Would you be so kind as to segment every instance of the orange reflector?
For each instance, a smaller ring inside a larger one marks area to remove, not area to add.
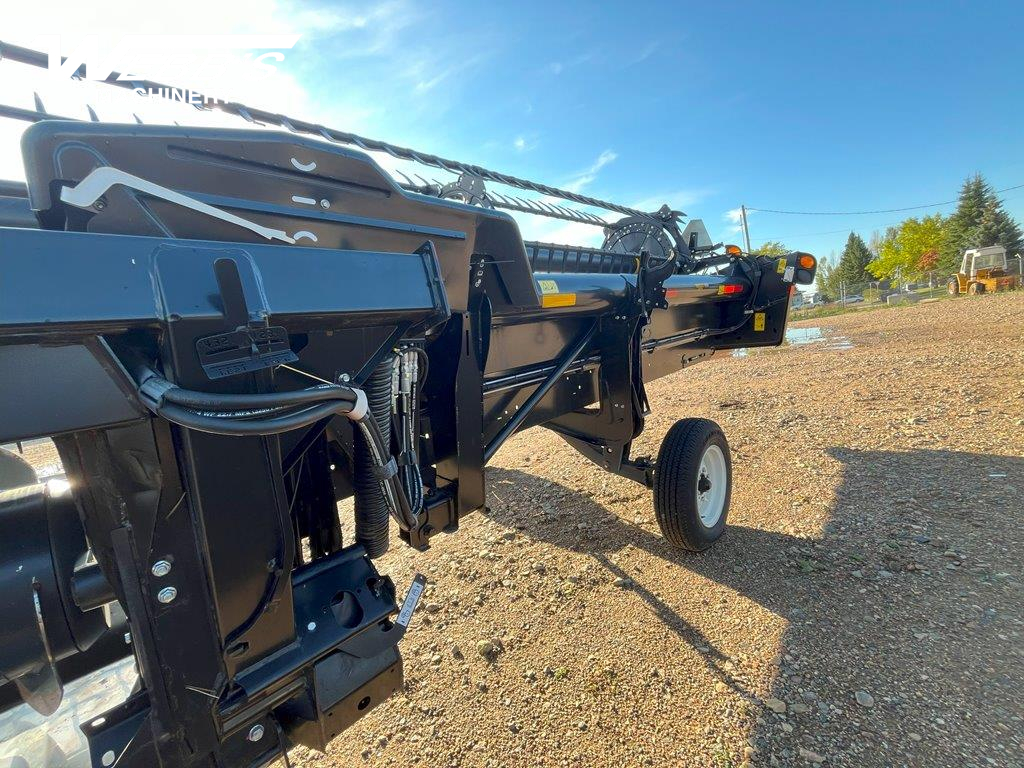
[[[812,255],[808,254],[801,254],[799,258],[799,266],[804,269],[810,270],[814,268],[816,263],[815,259]]]
[[[723,284],[718,286],[718,295],[728,295],[737,294],[743,292],[744,288],[743,284]]]
[[[546,294],[541,297],[543,307],[548,308],[576,306],[576,293],[553,293],[551,294]]]
[[[741,251],[740,247],[736,245],[726,245],[725,250],[726,254],[733,256],[740,255]]]

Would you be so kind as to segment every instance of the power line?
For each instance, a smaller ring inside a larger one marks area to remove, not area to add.
[[[754,211],[777,214],[790,215],[813,215],[824,216],[869,215],[889,213],[897,213],[942,206],[958,203],[958,198],[948,201],[898,208],[861,211],[794,211],[767,209],[747,206],[747,211]],[[1024,188],[1024,183],[994,191],[994,195],[1009,191]]]
[[[809,237],[821,236],[844,233],[855,231],[856,227],[852,226],[848,226],[839,229],[821,232],[803,233],[797,234],[783,235],[765,236],[761,239],[766,242],[771,241],[783,241]],[[903,220],[893,220],[882,224],[875,224],[870,227],[874,230],[880,230],[901,224]],[[1020,199],[1021,195],[1016,195],[1005,199],[1015,200]],[[1009,191],[1018,187],[1012,187],[1002,191]]]

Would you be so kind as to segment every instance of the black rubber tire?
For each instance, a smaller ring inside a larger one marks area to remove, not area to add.
[[[959,285],[958,281],[954,278],[949,281],[947,285],[947,291],[949,295],[955,297],[960,295],[959,290]]]
[[[667,433],[662,443],[655,468],[653,493],[656,518],[663,535],[672,545],[694,552],[706,550],[724,533],[731,497],[731,458],[726,438],[720,427],[710,419],[688,418],[676,422]],[[697,485],[700,463],[706,449],[711,444],[719,445],[725,458],[727,486],[722,514],[713,527],[707,527],[699,517],[697,502]]]
[[[983,284],[975,282],[970,284],[968,288],[968,293],[972,295],[979,295],[985,293],[985,287]]]

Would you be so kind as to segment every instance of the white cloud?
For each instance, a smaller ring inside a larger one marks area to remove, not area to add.
[[[617,154],[609,148],[602,152],[588,168],[575,174],[574,178],[563,186],[567,191],[579,193],[587,186],[595,180],[600,170],[612,162],[617,158]]]
[[[4,10],[3,40],[39,50],[49,47],[44,36],[62,35],[61,48],[66,50],[85,36],[101,36],[100,50],[107,54],[140,30],[191,34],[199,21],[208,35],[300,35],[298,44],[270,74],[240,63],[248,51],[217,61],[217,66],[195,66],[185,75],[180,55],[172,59],[160,45],[146,46],[113,67],[122,71],[159,64],[175,70],[160,77],[148,70],[134,73],[235,101],[362,134],[390,138],[405,145],[443,147],[446,134],[433,136],[439,117],[458,102],[454,94],[480,57],[452,55],[465,39],[457,36],[424,38],[419,27],[425,13],[408,0],[332,4],[314,9],[295,0],[230,0],[213,3],[196,0],[176,0],[172,25],[164,8],[117,1],[104,3],[59,2],[45,5],[22,3]],[[33,92],[39,93],[49,112],[79,119],[87,118],[86,104],[93,106],[102,121],[133,122],[135,113],[146,123],[247,127],[245,121],[216,112],[201,112],[180,103],[139,97],[126,89],[54,79],[45,70],[0,61],[0,103],[33,108]],[[0,178],[23,178],[18,140],[28,124],[0,119]],[[338,78],[338,87],[325,99],[318,87],[327,78]],[[406,129],[396,137],[394,111],[401,103]],[[395,68],[396,51],[418,66]],[[419,119],[429,113],[430,122]]]
[[[727,232],[731,234],[737,234],[742,232],[742,215],[741,208],[738,207],[727,211],[722,215],[723,220],[729,223],[731,226],[727,227]],[[752,213],[748,209],[747,214],[748,220]]]
[[[695,189],[684,189],[662,194],[655,194],[633,202],[628,206],[644,211],[655,212],[663,205],[667,205],[673,210],[688,212],[709,194],[707,190]]]
[[[652,40],[645,44],[633,57],[628,60],[627,65],[634,65],[642,62],[646,60],[656,53],[660,46],[660,41],[656,40]]]
[[[523,136],[519,136],[514,139],[513,144],[516,150],[521,151],[525,150],[526,146],[526,142]]]

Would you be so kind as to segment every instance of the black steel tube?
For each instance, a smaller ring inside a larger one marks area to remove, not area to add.
[[[27,184],[24,182],[8,180],[0,180],[0,196],[6,197],[27,198],[28,194]]]
[[[594,322],[586,332],[582,334],[572,347],[568,349],[554,369],[515,413],[486,447],[484,454],[485,463],[489,461],[501,446],[521,425],[526,418],[556,382],[566,371],[579,356],[595,335],[600,321]]]
[[[373,558],[384,554],[388,548],[390,510],[377,474],[377,466],[366,437],[360,429],[354,429],[353,483],[355,511],[355,541],[364,546],[369,557]],[[392,375],[393,357],[389,354],[370,375],[364,387],[370,414],[379,429],[382,449],[386,452],[390,451]]]
[[[114,591],[99,565],[93,564],[81,568],[74,573],[71,579],[71,591],[74,602],[82,611],[89,611],[107,604],[116,599]]]

